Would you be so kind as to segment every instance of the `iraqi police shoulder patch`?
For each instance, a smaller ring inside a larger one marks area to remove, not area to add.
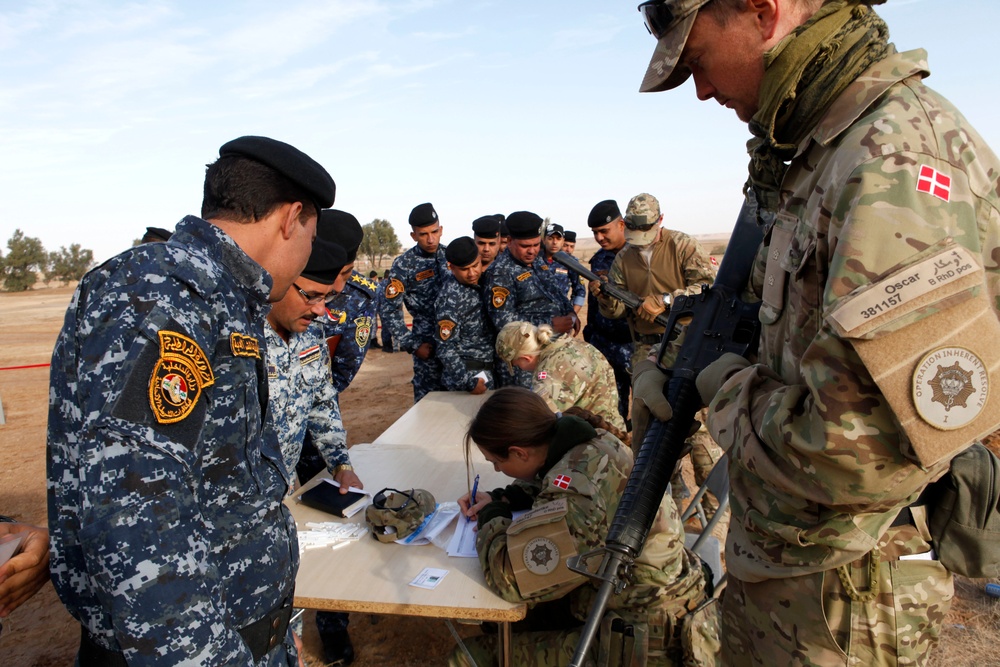
[[[385,291],[385,297],[388,299],[395,299],[404,293],[405,289],[403,283],[399,280],[395,278],[392,278]]]
[[[443,319],[438,322],[438,330],[439,338],[443,341],[447,341],[451,336],[456,325],[454,321],[447,319]]]
[[[505,287],[495,286],[491,288],[492,295],[491,302],[494,308],[501,308],[505,304],[506,300],[510,293]]]
[[[160,354],[151,374],[148,391],[150,406],[156,421],[162,424],[176,423],[186,418],[192,411],[197,403],[203,389],[214,384],[215,378],[208,359],[196,342],[183,334],[166,330],[158,332]]]
[[[359,348],[363,348],[368,344],[373,326],[372,317],[368,316],[362,316],[354,319],[355,329],[355,342]]]
[[[231,351],[234,356],[243,357],[260,358],[260,346],[257,338],[234,332],[230,334],[230,345]]]

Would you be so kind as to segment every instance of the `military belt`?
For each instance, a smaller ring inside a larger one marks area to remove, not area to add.
[[[267,613],[264,617],[238,630],[241,637],[252,653],[254,663],[258,662],[268,653],[284,640],[293,611],[291,595],[281,605]],[[78,667],[129,667],[122,651],[108,649],[96,643],[84,626],[81,625],[81,642],[78,658]]]
[[[465,358],[463,359],[467,371],[478,371],[493,370],[492,362],[481,361],[476,359]]]

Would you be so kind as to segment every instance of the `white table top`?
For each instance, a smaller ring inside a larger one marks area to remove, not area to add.
[[[336,550],[321,548],[307,550],[302,557],[296,584],[295,606],[331,610],[496,621],[515,621],[525,617],[526,605],[502,600],[488,589],[477,558],[449,557],[445,551],[434,545],[414,546],[381,543],[368,536]],[[474,450],[468,478],[462,441],[469,420],[485,397],[459,393],[434,392],[417,404],[372,444],[355,445],[350,451],[352,463],[367,491],[374,493],[387,486],[399,489],[422,488],[430,491],[438,502],[453,501],[467,491],[470,478],[480,473],[480,488],[484,490],[506,485],[510,480],[496,471]],[[340,519],[287,500],[300,530],[304,530],[306,521],[364,523],[363,511],[349,519]],[[407,585],[427,566],[449,571],[436,588],[429,590]],[[391,441],[386,436],[396,433],[404,440],[403,444]],[[316,478],[305,489],[318,482]]]

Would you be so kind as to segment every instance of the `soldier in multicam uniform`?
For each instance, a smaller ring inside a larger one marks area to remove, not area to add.
[[[451,276],[446,277],[439,296],[436,311],[438,341],[437,347],[442,366],[442,381],[449,391],[466,391],[477,395],[494,388],[493,371],[495,333],[485,313],[479,283],[481,272],[480,252],[476,242],[471,237],[460,237],[450,243],[446,251]]]
[[[632,342],[629,326],[625,320],[608,318],[600,313],[597,297],[593,294],[588,294],[587,324],[583,330],[583,339],[602,352],[614,371],[616,384],[619,394],[619,413],[628,426],[629,398],[631,390],[631,364]],[[593,207],[588,217],[588,224],[601,248],[590,259],[591,270],[599,276],[606,276],[615,257],[625,244],[624,224],[619,207],[614,200],[604,200]]]
[[[543,221],[538,215],[523,210],[511,214],[505,222],[511,237],[510,244],[500,255],[485,277],[485,289],[483,295],[491,321],[497,331],[510,322],[526,321],[536,325],[548,324],[558,333],[579,333],[580,322],[564,292],[560,294],[553,281],[549,277],[549,265],[539,256]],[[516,384],[530,389],[532,375],[520,370],[512,373],[501,363],[497,368],[500,385]]]
[[[466,447],[473,441],[489,463],[518,482],[478,496],[472,504],[468,493],[457,501],[465,514],[478,522],[476,548],[488,585],[505,600],[529,603],[529,616],[514,629],[511,648],[511,665],[553,667],[566,664],[572,656],[597,588],[594,580],[566,569],[566,558],[602,546],[633,465],[631,450],[609,432],[607,422],[577,407],[558,417],[536,394],[515,387],[500,389],[485,402],[468,428]],[[630,585],[612,597],[587,663],[595,664],[602,649],[606,656],[600,664],[613,667],[634,666],[715,665],[718,652],[718,606],[707,594],[705,572],[698,557],[686,549],[677,509],[669,496],[664,496],[642,553],[632,567]],[[495,636],[471,638],[465,641],[477,665],[497,664]],[[457,649],[450,658],[451,665],[467,665],[464,654]],[[513,510],[532,510],[514,521]]]
[[[48,430],[48,491],[53,583],[66,608],[83,626],[79,664],[297,665],[296,651],[287,626],[298,559],[294,520],[282,502],[290,484],[274,430],[263,423],[268,394],[263,349],[267,302],[281,299],[302,270],[310,254],[318,209],[333,204],[334,182],[322,167],[293,147],[263,137],[244,137],[225,144],[206,174],[202,218],[184,217],[168,242],[137,245],[85,275],[73,297],[53,355]]]
[[[666,229],[660,226],[663,218],[657,198],[643,192],[630,200],[624,218],[627,246],[616,255],[609,270],[608,281],[644,299],[639,309],[632,311],[621,302],[600,291],[600,284],[595,281],[590,284],[591,293],[597,293],[601,314],[610,318],[625,318],[631,330],[634,343],[631,363],[635,382],[645,371],[659,373],[650,357],[655,354],[663,337],[664,327],[655,321],[656,317],[666,311],[674,296],[699,292],[703,284],[714,282],[715,270],[708,255],[694,238],[681,232]],[[703,484],[722,453],[712,440],[706,429],[702,428],[688,440],[691,447],[690,455],[696,484]],[[679,466],[671,480],[671,491],[678,507],[689,495]],[[640,447],[645,421],[633,406],[633,426],[637,426],[633,446]],[[718,505],[716,499],[706,494],[706,507],[711,514]]]
[[[624,434],[625,423],[618,411],[618,397],[611,366],[599,351],[588,343],[569,337],[555,338],[553,328],[548,325],[535,326],[527,322],[512,322],[501,329],[496,340],[497,355],[503,362],[530,373],[533,379],[532,389],[543,398],[554,411],[563,411],[572,406],[580,407],[600,416]]]
[[[839,0],[825,3],[680,0],[644,6],[658,44],[641,89],[673,89],[692,74],[698,98],[721,101],[752,129],[750,185],[765,233],[749,287],[760,300],[761,339],[756,364],[726,355],[698,376],[699,391],[710,404],[709,428],[730,454],[732,517],[726,552],[729,581],[724,604],[724,660],[733,665],[922,664],[932,652],[953,595],[952,576],[935,557],[926,524],[927,507],[915,503],[927,484],[941,476],[956,453],[996,427],[982,384],[997,382],[993,363],[998,349],[1000,161],[957,109],[921,82],[929,72],[924,51],[898,53],[888,41],[886,24],[865,2]],[[984,368],[963,409],[934,394],[935,357],[943,368]]]
[[[267,343],[267,367],[270,393],[269,406],[286,465],[290,472],[298,471],[299,482],[306,482],[325,468],[340,485],[344,494],[351,487],[364,488],[349,459],[346,432],[342,422],[337,390],[333,382],[325,328],[330,306],[345,287],[353,273],[353,255],[341,243],[353,244],[358,235],[352,226],[358,223],[353,217],[339,210],[327,209],[321,212],[317,227],[317,235],[309,261],[299,278],[281,301],[276,303],[267,317],[269,325],[265,330]],[[353,661],[354,651],[348,632],[348,613],[318,611],[316,619],[326,664],[349,665]],[[301,458],[311,451],[319,461],[304,466]],[[301,635],[301,621],[294,630]]]
[[[444,389],[441,380],[441,365],[435,351],[436,339],[434,316],[435,303],[443,280],[448,274],[445,248],[440,242],[442,229],[436,212],[429,202],[417,206],[410,212],[409,223],[413,230],[410,237],[418,244],[405,252],[393,262],[385,290],[385,308],[381,313],[400,349],[413,355],[413,372],[414,402],[419,401],[426,393]],[[408,331],[404,321],[402,309],[404,303],[412,318],[412,331]]]

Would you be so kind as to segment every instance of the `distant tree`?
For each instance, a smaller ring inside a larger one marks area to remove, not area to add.
[[[47,271],[48,265],[48,256],[40,240],[36,238],[26,237],[20,229],[16,229],[14,233],[7,243],[8,253],[4,261],[2,272],[5,290],[10,292],[25,291],[31,288],[37,281],[39,272]]]
[[[381,266],[382,258],[386,256],[392,257],[401,251],[402,246],[392,226],[386,219],[376,219],[363,226],[363,238],[360,248],[360,252],[369,259],[372,266]]]
[[[59,251],[49,253],[49,267],[46,271],[46,279],[50,281],[55,279],[63,282],[67,282],[80,280],[93,264],[93,252],[89,249],[82,249],[79,244],[72,244],[69,248],[61,247]]]

